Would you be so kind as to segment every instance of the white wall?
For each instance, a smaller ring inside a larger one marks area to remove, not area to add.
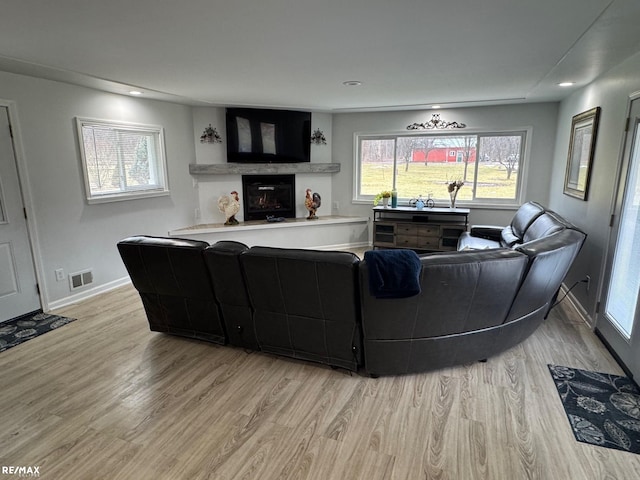
[[[530,144],[530,151],[528,181],[526,185],[525,201],[534,200],[544,204],[548,203],[550,176],[555,138],[558,103],[539,103],[531,104],[437,110],[443,120],[465,123],[468,129],[478,128],[489,129],[520,129],[526,127],[532,127],[532,136],[527,140]],[[409,111],[335,114],[333,118],[333,161],[342,163],[341,173],[333,178],[334,202],[339,202],[339,214],[347,215],[370,216],[372,205],[352,203],[354,147],[354,133],[394,132],[406,131],[407,124],[426,122],[435,111],[426,111]],[[513,214],[513,209],[489,209],[473,208],[470,217],[471,224],[490,224],[503,225],[509,222]]]
[[[191,107],[112,94],[56,82],[0,72],[0,97],[15,102],[32,202],[28,207],[35,220],[43,276],[41,283],[46,303],[51,307],[61,304],[72,295],[68,281],[56,282],[54,269],[62,268],[68,273],[93,268],[95,286],[109,285],[126,277],[126,272],[116,249],[116,241],[133,234],[166,235],[169,230],[193,222],[193,213],[197,203],[187,166],[195,160]],[[86,203],[75,122],[75,116],[80,116],[163,125],[164,130],[171,196],[92,205]]]
[[[602,282],[603,269],[610,232],[609,222],[617,180],[616,176],[622,153],[623,132],[630,95],[640,90],[640,52],[613,69],[586,87],[578,91],[560,104],[557,137],[551,180],[550,207],[584,230],[588,235],[585,245],[565,282],[568,286],[584,278],[587,274],[591,276],[591,286],[589,294],[583,285],[579,285],[572,293],[591,318],[595,319],[595,308]],[[569,143],[572,116],[597,106],[602,108],[587,202],[563,194],[564,177]]]
[[[220,223],[224,222],[225,218],[218,208],[217,203],[219,197],[234,190],[242,194],[241,175],[198,175],[196,179],[200,212],[200,217],[195,223],[199,224]],[[193,112],[193,135],[196,146],[196,159],[198,164],[219,164],[226,163],[226,144],[201,144],[199,139],[205,128],[210,124],[215,128],[226,143],[225,109],[212,107],[194,107]],[[319,215],[331,215],[332,187],[332,174],[296,174],[296,217],[305,217],[308,213],[304,206],[305,191],[308,187],[322,195],[322,207],[317,211]],[[331,147],[332,143],[331,134],[332,115],[313,112],[311,130],[318,128],[324,133],[327,140],[327,145],[311,145],[311,163],[328,163],[332,162]],[[242,211],[236,218],[240,221],[244,220]]]

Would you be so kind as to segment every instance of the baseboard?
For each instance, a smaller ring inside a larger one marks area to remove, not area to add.
[[[68,306],[120,287],[131,283],[131,279],[127,276],[87,290],[75,294],[49,303],[45,309],[45,311],[49,311]]]
[[[566,295],[566,299],[570,304],[573,309],[589,328],[593,330],[595,328],[595,324],[593,319],[584,308],[581,304],[572,293],[568,291],[567,286],[563,283],[560,288],[560,295]]]

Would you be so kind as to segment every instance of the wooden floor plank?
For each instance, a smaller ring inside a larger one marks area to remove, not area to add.
[[[555,308],[547,321],[526,342],[483,363],[474,363],[421,374],[375,379],[306,362],[150,332],[139,297],[130,285],[54,312],[78,320],[0,354],[3,387],[0,396],[0,462],[4,465],[40,465],[40,479],[188,479],[333,480],[497,479],[614,478],[619,480],[640,478],[640,456],[575,442],[546,364],[551,364],[622,374],[619,366],[566,302]]]

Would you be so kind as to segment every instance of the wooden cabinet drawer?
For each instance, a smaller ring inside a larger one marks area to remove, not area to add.
[[[418,226],[410,224],[406,224],[398,223],[396,229],[396,233],[399,235],[413,235],[413,236],[417,235],[418,231]]]
[[[413,247],[417,247],[417,243],[418,237],[415,235],[397,235],[396,238],[396,246],[399,247],[405,247],[409,248]]]
[[[440,237],[417,237],[417,248],[434,249],[439,249],[440,245]]]
[[[417,232],[418,236],[433,237],[440,237],[440,225],[421,225],[417,227]]]
[[[374,245],[379,246],[391,246],[391,247],[395,246],[395,238],[393,234],[389,234],[377,233],[374,237]]]

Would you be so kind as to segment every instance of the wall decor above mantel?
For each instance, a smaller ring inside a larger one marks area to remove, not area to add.
[[[228,164],[189,164],[189,173],[192,175],[224,175],[237,174],[241,175],[252,174],[294,174],[298,173],[325,174],[331,174],[340,172],[341,163],[306,163],[248,164],[226,163]]]
[[[210,123],[209,126],[205,128],[200,138],[200,143],[209,143],[211,144],[222,143],[222,139],[218,132],[215,127],[214,129]]]
[[[313,133],[310,140],[312,144],[319,145],[327,145],[326,137],[325,136],[323,132],[318,128],[313,132]]]

